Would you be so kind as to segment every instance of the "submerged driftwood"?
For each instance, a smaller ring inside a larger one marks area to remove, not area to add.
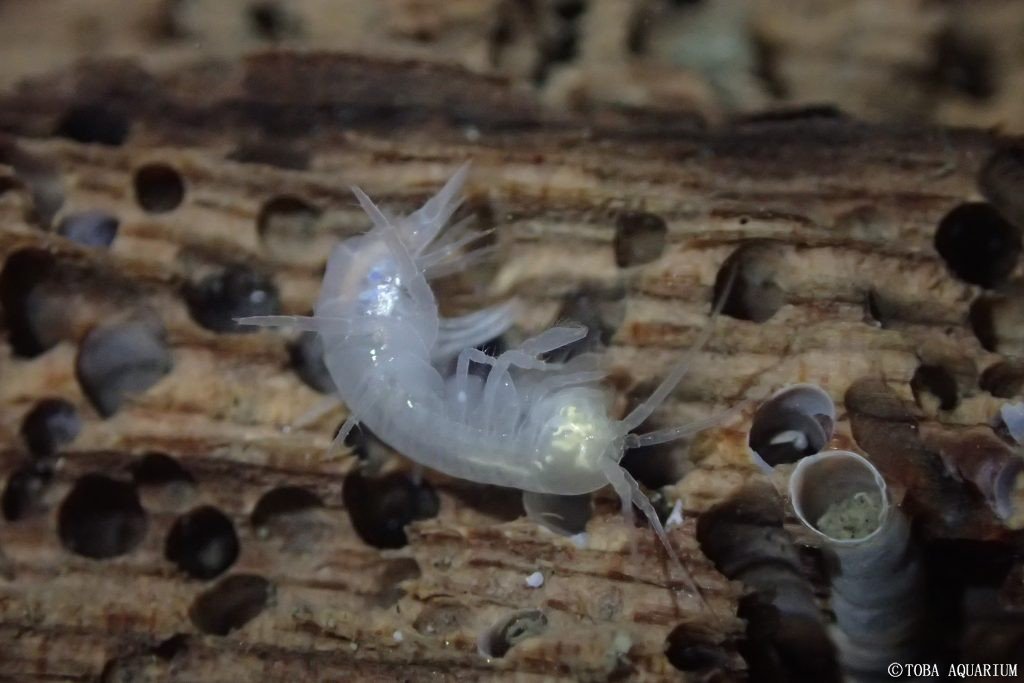
[[[671,566],[648,529],[626,529],[612,497],[599,493],[583,547],[522,519],[519,495],[425,473],[424,483],[369,435],[335,458],[324,454],[343,408],[300,431],[283,429],[318,402],[324,380],[308,339],[232,330],[236,315],[309,310],[330,243],[366,227],[347,187],[358,183],[386,206],[404,211],[423,199],[465,159],[474,160],[464,211],[495,232],[499,255],[489,267],[438,283],[442,310],[456,313],[514,294],[527,304],[514,337],[571,316],[594,328],[593,343],[605,343],[618,412],[640,399],[699,334],[727,263],[741,268],[725,312],[684,385],[653,421],[666,427],[807,381],[824,387],[839,408],[831,445],[865,452],[934,542],[972,541],[1012,550],[1019,541],[969,481],[954,480],[919,430],[988,429],[1016,377],[1020,314],[999,297],[1019,275],[1020,230],[1008,221],[1015,195],[991,190],[1021,176],[1003,141],[981,132],[871,126],[814,112],[756,118],[709,130],[689,119],[607,108],[586,120],[550,113],[504,82],[448,67],[345,56],[281,54],[157,75],[123,64],[89,66],[0,100],[0,258],[4,333],[0,365],[0,464],[5,480],[0,589],[0,674],[17,680],[282,680],[300,678],[607,678],[742,677],[744,622],[735,615],[744,585],[720,575],[697,541],[695,517],[764,476],[748,457],[747,434],[756,406],[696,439],[691,449],[670,445],[629,454],[628,467],[669,504],[681,499],[685,518],[669,535],[714,608],[706,612],[672,580]],[[68,114],[92,106],[92,145],[55,136]],[[790,516],[785,529],[801,542],[814,544]]]

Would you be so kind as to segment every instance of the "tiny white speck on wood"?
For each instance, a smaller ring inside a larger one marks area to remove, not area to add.
[[[581,532],[571,536],[570,540],[577,548],[582,549],[586,548],[588,544],[588,536],[586,532]]]
[[[665,526],[666,529],[681,525],[683,522],[682,501],[681,499],[676,501],[670,514],[666,521]]]
[[[396,630],[393,634],[393,638],[395,642],[400,643],[404,641],[404,636],[401,630]]]
[[[540,571],[536,571],[528,576],[525,580],[526,585],[531,588],[537,588],[541,587],[544,583],[544,576]]]

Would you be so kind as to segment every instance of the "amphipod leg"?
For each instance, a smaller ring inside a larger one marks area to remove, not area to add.
[[[660,444],[684,438],[693,435],[727,421],[747,408],[753,401],[742,401],[736,405],[712,416],[686,424],[675,427],[666,428],[642,434],[628,433],[625,438],[625,449],[632,449]]]
[[[242,325],[277,328],[290,328],[310,332],[320,332],[333,329],[344,328],[354,323],[353,319],[345,317],[305,316],[269,315],[267,316],[252,316],[233,319],[237,324]]]
[[[437,243],[431,251],[416,258],[417,266],[426,273],[431,273],[432,269],[440,267],[444,270],[450,270],[449,264],[456,260],[460,260],[477,250],[472,250],[456,259],[452,258],[463,248],[493,234],[494,230],[480,231],[469,231],[466,227],[469,221],[464,220],[453,226],[446,232],[443,243]]]
[[[549,352],[575,342],[586,336],[588,329],[584,326],[562,326],[552,328],[524,341],[518,348],[509,350],[497,357],[485,385],[483,400],[484,415],[489,416],[493,413],[496,394],[506,372],[512,367],[535,370],[549,370],[562,368],[561,364],[548,363],[537,358],[540,354]]]
[[[541,384],[543,394],[568,386],[584,384],[600,381],[606,377],[607,373],[603,371],[582,371],[578,372],[558,374],[544,380]]]
[[[576,342],[587,336],[588,328],[582,325],[574,325],[570,326],[559,326],[551,328],[533,337],[526,340],[520,345],[519,350],[531,356],[536,356],[553,351]]]
[[[439,324],[439,334],[432,354],[434,361],[441,361],[457,354],[468,347],[475,347],[499,336],[509,329],[515,321],[517,303],[513,300],[476,311],[470,314],[453,318],[441,318]]]
[[[402,239],[398,229],[360,188],[353,186],[351,189],[364,210],[378,229],[396,262],[400,274],[405,281],[405,286],[415,304],[425,311],[436,306],[433,294],[426,280],[418,270],[409,249]]]
[[[623,435],[636,429],[651,416],[657,407],[661,405],[676,388],[687,373],[692,363],[708,341],[714,329],[714,325],[728,298],[736,277],[737,269],[733,268],[730,274],[720,297],[714,304],[709,321],[694,343],[679,362],[666,376],[650,397],[637,406],[621,421],[620,425]]]
[[[487,366],[492,366],[498,361],[475,347],[463,348],[459,355],[456,363],[455,386],[457,405],[456,422],[465,423],[469,402],[468,390],[469,386],[469,371],[471,362]]]
[[[495,413],[497,395],[502,386],[506,386],[513,382],[510,368],[515,366],[527,369],[541,370],[548,368],[546,364],[517,350],[511,350],[504,353],[496,359],[474,348],[470,353],[470,357],[474,360],[484,363],[491,362],[492,366],[488,373],[483,392],[482,411],[489,424]]]
[[[270,315],[266,316],[253,316],[233,319],[237,324],[250,326],[267,327],[292,328],[307,331],[317,331],[319,328],[314,317],[279,315]]]
[[[468,386],[469,368],[471,351],[476,350],[471,348],[467,348],[462,350],[458,357],[456,365],[455,386],[456,396],[458,404],[456,419],[457,422],[464,424],[468,406]]]
[[[586,335],[586,327],[562,327],[551,329],[525,342],[518,348],[507,351],[493,360],[493,365],[485,383],[482,404],[483,414],[488,421],[496,410],[495,404],[498,391],[505,381],[506,374],[511,381],[510,368],[515,367],[531,370],[549,370],[562,369],[562,365],[539,360],[537,355],[575,341]]]
[[[496,244],[477,248],[453,259],[427,267],[423,272],[427,279],[436,279],[464,271],[478,263],[492,257],[499,250]]]
[[[560,535],[571,536],[585,532],[586,524],[592,513],[592,502],[590,494],[576,495],[566,495],[546,494],[524,491],[522,497],[523,507],[529,519]]]
[[[455,172],[442,188],[421,207],[407,218],[407,233],[403,235],[410,246],[410,251],[415,255],[420,254],[439,235],[461,203],[462,188],[468,175],[470,163],[465,161]]]
[[[288,432],[307,428],[332,411],[344,404],[337,396],[327,396],[320,400],[309,409],[301,415],[289,425],[285,427],[285,431]]]
[[[326,459],[331,460],[335,459],[344,445],[347,438],[359,421],[354,415],[350,415],[343,424],[329,446]]]
[[[673,565],[681,572],[690,587],[690,592],[694,595],[710,610],[710,606],[690,573],[683,564],[671,544],[667,534],[651,503],[634,478],[622,467],[612,460],[608,460],[602,466],[605,476],[621,499],[623,514],[626,518],[628,528],[633,532],[633,507],[634,503],[645,515],[650,525],[665,548]]]
[[[374,395],[366,389],[365,381],[357,394],[361,397],[349,406],[350,414],[339,430],[328,449],[329,460],[337,455],[348,436],[360,420],[359,414],[365,416],[368,412],[373,410],[381,396],[379,393]],[[360,405],[360,410],[358,415],[352,405]]]

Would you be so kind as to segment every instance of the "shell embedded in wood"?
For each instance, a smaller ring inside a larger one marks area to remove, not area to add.
[[[885,673],[885,667],[892,662],[912,662],[922,655],[924,634],[924,580],[908,522],[902,512],[891,504],[886,484],[880,472],[863,456],[847,451],[826,451],[800,460],[790,477],[789,491],[793,509],[801,523],[819,537],[826,548],[836,559],[836,568],[831,577],[831,604],[836,616],[836,640],[844,670],[855,679],[868,679]]]
[[[748,444],[753,461],[763,470],[767,472],[777,465],[795,462],[801,458],[821,451],[831,439],[836,421],[835,406],[830,396],[817,385],[801,384],[782,389],[758,407],[754,415],[748,436]]]

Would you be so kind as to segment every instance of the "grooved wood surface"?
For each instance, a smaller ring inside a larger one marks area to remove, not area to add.
[[[160,74],[110,65],[82,67],[41,88],[0,98],[0,125],[13,134],[0,141],[0,259],[4,264],[4,339],[0,346],[0,470],[8,481],[32,458],[20,433],[27,414],[44,397],[68,400],[83,423],[23,518],[0,523],[0,675],[13,680],[282,680],[675,679],[682,675],[664,653],[667,635],[681,626],[713,663],[691,677],[743,678],[748,668],[737,648],[745,625],[735,614],[743,586],[719,574],[694,537],[698,515],[761,476],[747,457],[746,433],[758,402],[788,383],[816,382],[833,396],[840,414],[833,446],[861,448],[885,464],[932,537],[1019,543],[966,483],[946,481],[938,455],[924,446],[909,465],[886,451],[886,431],[907,423],[851,404],[849,391],[863,380],[938,431],[990,424],[1003,401],[979,385],[983,372],[1015,355],[1013,315],[999,314],[994,350],[984,348],[969,318],[972,302],[994,294],[956,278],[934,245],[937,227],[954,207],[981,199],[978,172],[1004,141],[988,133],[871,125],[818,115],[759,118],[714,128],[622,111],[586,119],[546,109],[516,86],[449,66],[353,56],[281,54]],[[738,415],[692,442],[646,452],[667,500],[681,499],[686,521],[669,535],[711,603],[711,612],[684,591],[649,529],[626,527],[609,492],[598,493],[583,549],[520,517],[518,495],[426,473],[420,487],[406,460],[386,453],[368,456],[390,484],[376,488],[353,452],[325,453],[345,413],[341,407],[305,429],[284,429],[321,399],[297,374],[287,333],[219,333],[198,324],[187,294],[203,279],[240,267],[274,284],[284,313],[306,313],[316,294],[328,244],[367,227],[347,187],[356,183],[387,208],[407,211],[428,196],[467,158],[473,162],[464,212],[495,232],[497,256],[487,265],[437,283],[442,311],[461,312],[514,295],[526,303],[511,340],[567,317],[584,318],[605,332],[609,385],[619,417],[644,397],[706,327],[716,280],[730,256],[757,305],[779,304],[762,323],[723,314],[680,389],[651,422],[671,426],[753,399]],[[174,364],[169,373],[103,418],[75,370],[84,341],[98,326],[159,319]],[[102,561],[72,553],[58,531],[70,491],[93,472],[110,477],[140,495],[145,534],[130,551]],[[203,504],[222,510],[235,529],[241,552],[225,572],[212,580],[190,577],[165,558],[173,525]],[[47,136],[54,122],[79,101],[90,78],[118,92],[109,109],[130,115],[131,133],[120,145],[91,145]],[[355,526],[387,493],[428,516],[409,525],[407,546],[375,548]],[[83,248],[54,233],[62,222],[86,210],[106,211],[120,222],[110,249]],[[251,518],[263,494],[286,485],[314,493],[324,505],[254,524]],[[139,170],[155,164],[183,182],[182,200],[167,212],[146,211]],[[540,632],[491,659],[478,653],[479,639],[523,609]],[[160,485],[132,483],[131,471],[152,451],[171,455],[193,479]],[[911,385],[921,365],[937,367],[954,382],[955,408],[944,410],[930,383]],[[29,358],[11,345],[26,316],[52,347]],[[267,219],[282,196],[299,200],[298,225]],[[663,248],[633,242],[635,225],[664,225]],[[923,484],[936,480],[950,498],[928,502]],[[243,623],[223,636],[208,624],[236,618]],[[370,87],[386,80],[403,86],[381,94]],[[540,589],[524,583],[535,570],[545,575]],[[1020,276],[1019,262],[1000,284]]]

